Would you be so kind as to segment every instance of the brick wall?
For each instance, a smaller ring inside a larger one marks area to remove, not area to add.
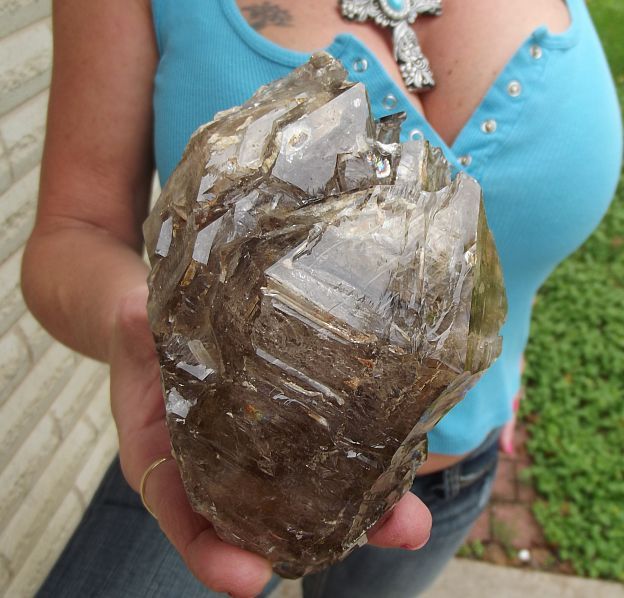
[[[12,598],[32,596],[47,574],[79,520],[116,448],[117,440],[108,405],[107,368],[103,365],[81,357],[51,339],[26,310],[19,288],[19,271],[23,245],[30,232],[34,217],[50,75],[52,44],[49,0],[0,0],[0,594]]]

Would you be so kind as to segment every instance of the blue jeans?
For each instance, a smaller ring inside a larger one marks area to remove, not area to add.
[[[213,598],[221,595],[206,589],[188,572],[179,556],[161,532],[157,523],[142,507],[139,497],[125,483],[117,458],[110,467],[81,523],[37,595],[41,598],[86,598],[95,597],[118,598]],[[400,549],[383,549],[367,546],[357,549],[348,558],[324,571],[303,578],[304,598],[405,598],[415,596],[429,586],[460,547],[474,522],[488,502],[498,459],[497,445],[499,430],[494,430],[478,448],[456,465],[443,471],[416,478],[411,490],[426,503],[433,516],[431,539],[423,549],[414,552]],[[280,582],[275,575],[262,594],[266,597]]]

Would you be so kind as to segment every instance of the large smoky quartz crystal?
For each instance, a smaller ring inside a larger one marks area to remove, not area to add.
[[[144,232],[151,263],[149,317],[159,352],[168,423],[173,447],[192,506],[210,520],[221,538],[267,557],[281,576],[295,577],[327,567],[366,541],[366,531],[408,490],[417,469],[426,456],[426,433],[460,399],[501,351],[500,328],[507,308],[499,262],[487,224],[478,183],[460,172],[453,178],[442,153],[422,140],[399,144],[402,114],[373,122],[364,85],[347,82],[347,72],[330,56],[321,52],[286,77],[259,89],[245,105],[220,113],[192,136],[182,159],[145,224]]]

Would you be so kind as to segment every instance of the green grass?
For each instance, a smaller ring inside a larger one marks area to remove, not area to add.
[[[534,462],[530,475],[542,498],[533,507],[547,539],[556,547],[560,559],[569,560],[578,574],[624,581],[624,176],[615,199],[602,223],[589,240],[557,269],[540,291],[535,308],[527,357],[525,380],[528,394],[520,412],[529,425],[530,437],[528,448]],[[589,0],[588,4],[609,58],[621,102],[624,96],[624,2],[620,0]]]
[[[483,559],[485,552],[485,547],[480,540],[473,540],[461,546],[456,555],[463,558],[471,558],[479,560]]]
[[[624,2],[621,0],[586,0],[606,52],[617,82],[620,84],[620,98],[622,98],[624,70],[624,45],[622,42],[624,35]]]

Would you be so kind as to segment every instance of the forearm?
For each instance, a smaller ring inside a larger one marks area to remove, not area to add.
[[[147,267],[136,251],[103,229],[80,223],[66,223],[56,227],[36,228],[27,245],[22,266],[22,288],[27,305],[35,316],[54,337],[71,348],[93,358],[107,362],[113,324],[117,307],[121,298],[131,290],[146,284]]]

